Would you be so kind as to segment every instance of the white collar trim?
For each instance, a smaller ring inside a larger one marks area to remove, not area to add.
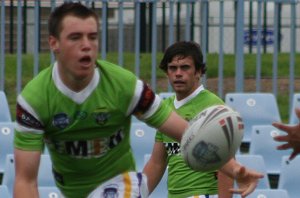
[[[174,101],[174,105],[175,109],[177,109],[184,105],[199,94],[201,92],[206,89],[204,87],[203,85],[200,85],[195,91],[185,98],[179,101],[178,102],[176,95]]]
[[[58,90],[68,97],[76,103],[79,104],[83,103],[86,99],[86,98],[90,96],[90,95],[97,86],[100,80],[100,75],[98,67],[95,67],[95,70],[94,75],[91,81],[84,89],[79,92],[75,92],[67,87],[62,81],[59,75],[58,69],[57,62],[55,62],[53,68],[52,72],[52,76],[54,83]]]

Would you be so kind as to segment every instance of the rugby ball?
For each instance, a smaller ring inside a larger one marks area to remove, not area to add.
[[[184,160],[191,169],[198,171],[208,171],[220,169],[225,164],[234,156],[242,141],[244,125],[240,114],[229,107],[225,105],[216,105],[208,108],[199,113],[194,119],[190,121],[189,125],[184,134],[181,140],[181,146],[180,150]]]

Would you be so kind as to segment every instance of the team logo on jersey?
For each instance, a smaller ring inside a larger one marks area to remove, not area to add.
[[[77,111],[75,114],[75,119],[78,120],[83,120],[87,118],[88,113],[83,111]]]
[[[95,119],[97,124],[102,125],[104,125],[107,121],[110,116],[110,114],[106,108],[99,108],[95,110],[92,114]]]
[[[41,122],[37,119],[31,114],[22,107],[21,105],[17,104],[17,109],[16,118],[18,123],[26,127],[28,127],[40,130],[41,129],[44,127]]]
[[[54,126],[60,129],[63,129],[67,127],[70,123],[70,118],[66,115],[68,114],[63,113],[59,113],[55,115],[54,115],[52,123],[53,125]]]

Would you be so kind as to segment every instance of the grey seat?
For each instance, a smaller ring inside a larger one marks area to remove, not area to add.
[[[144,155],[150,153],[152,153],[153,146],[155,142],[155,139],[156,129],[151,127],[144,123],[140,121],[141,122],[133,122],[131,126],[130,137],[132,151],[135,158],[137,170],[140,171],[143,169],[144,163]]]
[[[281,119],[276,99],[274,95],[270,93],[227,93],[225,97],[225,103],[241,114],[244,124],[244,133],[243,142],[251,143],[251,134],[253,125],[269,125],[276,121],[281,121]]]
[[[279,178],[278,185],[278,189],[283,189],[287,191],[289,195],[290,198],[299,198],[299,193],[300,173],[299,169],[300,165],[300,156],[298,155],[291,161],[288,160],[288,156],[283,156],[281,161],[281,165]]]
[[[45,154],[44,153],[41,157],[38,175],[38,186],[46,186],[51,187],[55,186],[55,181],[52,172],[52,163],[49,155]],[[2,184],[7,186],[8,189],[11,194],[13,192],[13,188],[15,177],[15,162],[13,153],[6,156],[6,163],[4,171]]]
[[[0,122],[0,173],[2,173],[4,172],[6,156],[9,154],[13,154],[14,147],[13,145],[14,133],[15,123],[13,122]]]
[[[5,92],[1,91],[0,92],[0,122],[9,122],[13,121],[11,119],[11,113],[9,107],[9,106]]]

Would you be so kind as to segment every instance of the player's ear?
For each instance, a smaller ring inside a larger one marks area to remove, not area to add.
[[[49,36],[48,40],[49,46],[52,52],[53,51],[54,53],[58,53],[59,51],[59,43],[57,38],[53,36]]]

